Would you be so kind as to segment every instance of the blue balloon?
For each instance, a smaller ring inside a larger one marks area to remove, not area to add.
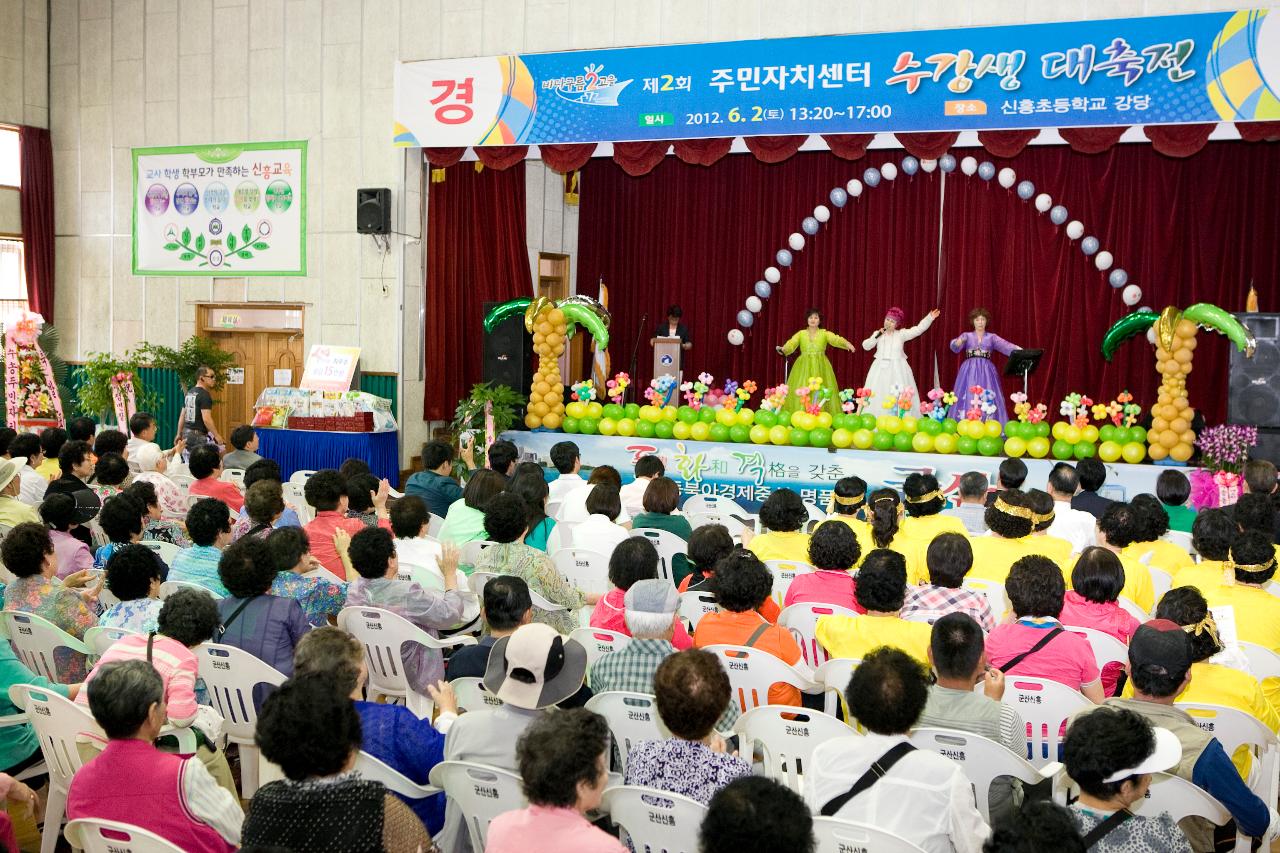
[[[1020,198],[1024,200],[1029,200],[1035,195],[1035,186],[1030,180],[1022,180],[1017,186],[1017,193]]]
[[[938,161],[939,165],[943,172],[951,172],[956,168],[957,162],[956,158],[952,154],[948,153],[942,156]]]
[[[1068,218],[1068,211],[1063,205],[1054,205],[1049,212],[1049,218],[1055,225],[1060,225],[1066,222]]]
[[[762,299],[767,299],[771,296],[772,288],[768,282],[759,279],[754,286],[754,291],[757,296]]]
[[[881,175],[878,169],[871,167],[864,171],[863,178],[863,183],[869,187],[877,187],[881,180]]]
[[[1119,268],[1112,270],[1109,276],[1109,284],[1114,288],[1118,289],[1124,287],[1128,281],[1128,276],[1126,270]]]
[[[754,322],[754,315],[749,310],[743,309],[738,312],[736,318],[739,325],[744,328],[748,328],[752,326]]]
[[[1099,249],[1100,245],[1098,239],[1093,236],[1086,236],[1081,242],[1081,251],[1088,256],[1094,255]]]
[[[847,191],[841,187],[836,187],[831,190],[829,197],[832,204],[838,208],[842,207],[847,203],[848,197]]]
[[[820,224],[817,219],[811,216],[806,216],[802,222],[802,229],[804,233],[811,236],[817,234],[820,228]]]
[[[978,176],[985,181],[991,180],[996,175],[996,167],[990,161],[983,161],[978,168]]]
[[[915,175],[919,168],[919,161],[913,156],[909,155],[901,161],[901,169],[904,174],[909,175]]]
[[[776,255],[776,260],[779,266],[787,267],[791,265],[793,257],[790,251],[786,249],[780,249]]]

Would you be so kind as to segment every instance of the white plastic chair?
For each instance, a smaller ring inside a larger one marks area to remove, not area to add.
[[[860,616],[856,611],[839,606],[814,602],[801,602],[789,606],[782,610],[778,618],[777,624],[789,630],[801,648],[803,660],[810,666],[816,668],[827,662],[831,657],[827,650],[821,646],[816,637],[816,624],[819,619],[828,616],[844,616],[854,618]]]
[[[450,682],[454,690],[461,711],[470,711],[501,707],[504,703],[501,699],[487,690],[484,686],[482,677],[464,677],[455,679]]]
[[[206,495],[194,494],[188,494],[186,497],[187,506],[189,510],[200,501],[210,497]]]
[[[1099,630],[1085,627],[1064,625],[1065,629],[1069,632],[1084,636],[1089,643],[1093,653],[1097,667],[1100,671],[1106,664],[1115,662],[1123,665],[1128,662],[1128,646],[1114,637]]]
[[[220,476],[220,480],[224,482],[232,483],[242,492],[244,491],[245,469],[224,468],[222,475]]]
[[[674,559],[677,555],[686,555],[688,546],[687,542],[669,531],[650,528],[642,528],[631,532],[632,537],[647,539],[655,548],[659,557],[659,578],[674,582],[674,571],[673,567]]]
[[[814,530],[821,524],[828,520],[828,515],[822,511],[811,501],[804,500],[802,502],[808,514],[808,519],[805,526],[806,531]]]
[[[416,582],[425,589],[441,592],[445,591],[444,582],[441,575],[425,566],[398,561],[397,581]]]
[[[176,545],[170,542],[158,540],[143,540],[138,543],[156,552],[166,565],[171,565],[173,560],[182,550]]]
[[[91,653],[95,658],[103,655],[110,646],[123,637],[134,635],[141,636],[142,632],[116,627],[111,627],[98,625],[90,628],[85,632],[84,643],[91,649]]]
[[[715,524],[723,525],[735,542],[741,542],[744,531],[750,528],[754,531],[755,524],[754,520],[747,523],[725,513],[697,512],[699,513],[688,513],[687,516],[692,529],[696,530],[700,527]]]
[[[694,631],[704,615],[718,611],[718,607],[714,593],[704,590],[685,591],[680,594],[679,611],[680,617],[688,623],[690,634]]]
[[[587,651],[588,667],[592,666],[596,661],[605,655],[618,651],[627,646],[632,639],[629,635],[619,632],[601,628],[586,627],[574,630],[570,635],[570,639],[578,641]]]
[[[318,578],[330,582],[342,584],[347,583],[343,579],[338,577],[337,575],[321,566],[310,571],[303,573],[302,577],[311,578]]]
[[[683,503],[682,510],[686,515],[702,514],[707,515],[733,515],[743,517],[752,517],[750,513],[740,504],[730,498],[707,494],[692,495]]]
[[[998,622],[1009,609],[1010,605],[1003,585],[986,579],[966,577],[962,583],[962,588],[983,596],[987,601],[994,619]]]
[[[432,786],[444,790],[448,799],[454,802],[460,810],[470,838],[472,851],[481,851],[485,849],[489,825],[499,814],[524,808],[526,804],[519,775],[509,771],[473,762],[443,761],[431,769],[429,780]]]
[[[294,471],[289,478],[288,483],[303,486],[310,477],[317,472],[314,470],[303,469]]]
[[[1258,767],[1250,775],[1254,792],[1267,803],[1275,802],[1280,794],[1280,740],[1268,727],[1255,717],[1238,709],[1210,704],[1178,702],[1177,707],[1188,713],[1199,728],[1213,736],[1220,742],[1227,755],[1233,755],[1239,746],[1248,746]]]
[[[751,755],[756,743],[762,747],[764,775],[772,777],[798,793],[803,793],[802,778],[814,751],[821,743],[834,738],[855,735],[855,731],[836,717],[817,711],[777,705],[763,705],[752,709],[737,720],[733,730],[740,736],[740,754]]]
[[[1147,565],[1150,574],[1153,588],[1154,600],[1158,603],[1163,597],[1172,587],[1172,575],[1168,572],[1162,569]]]
[[[1016,710],[1026,726],[1027,750],[1026,757],[1031,764],[1042,769],[1060,760],[1060,747],[1065,734],[1064,723],[1077,711],[1094,707],[1093,703],[1079,692],[1052,680],[1018,675],[1008,675],[1002,701]]]
[[[365,648],[368,671],[368,685],[371,692],[404,700],[407,707],[419,718],[430,718],[433,704],[429,698],[418,693],[409,685],[403,664],[402,649],[407,643],[416,643],[432,650],[463,645],[475,645],[475,637],[464,635],[436,638],[398,614],[380,608],[351,606],[343,608],[338,615],[338,627],[354,636]]]
[[[1120,596],[1117,601],[1120,607],[1140,622],[1145,622],[1149,620],[1150,615],[1134,602],[1126,597]]]
[[[967,778],[974,787],[976,801],[985,821],[991,823],[989,797],[992,781],[999,777],[1013,777],[1029,785],[1036,784],[1048,779],[1056,779],[1063,783],[1055,793],[1061,795],[1057,801],[1065,804],[1065,770],[1060,762],[1051,762],[1039,769],[998,742],[972,733],[941,728],[924,727],[911,731],[911,743],[918,748],[935,752],[960,764]]]
[[[92,654],[89,646],[42,617],[35,614],[13,610],[0,611],[0,619],[5,635],[12,644],[20,660],[32,671],[54,682],[61,682],[56,669],[54,651],[60,648],[86,655]]]
[[[438,539],[440,530],[442,529],[444,522],[444,518],[430,512],[427,529],[427,533],[430,537]]]
[[[866,824],[829,817],[814,817],[813,830],[817,841],[816,853],[879,853],[925,853],[921,848],[899,835]]]
[[[783,606],[787,590],[798,575],[816,572],[815,568],[811,565],[801,562],[785,560],[768,560],[763,562],[773,577],[771,596],[779,607]]]
[[[495,543],[485,540],[474,540],[462,546],[459,557],[459,565],[475,566],[484,550]]]
[[[605,593],[610,589],[608,574],[609,557],[599,552],[581,548],[560,548],[551,555],[556,569],[572,586],[584,592]]]
[[[46,775],[47,767],[43,761],[38,761],[27,768],[13,775],[16,780],[25,781]],[[26,725],[30,722],[25,711],[0,717],[0,729],[13,726]]]
[[[89,818],[82,818],[68,822],[64,832],[65,838],[72,847],[85,853],[183,853],[183,849],[149,831],[127,823]]]
[[[1181,777],[1164,772],[1152,773],[1152,780],[1145,799],[1132,805],[1131,809],[1147,816],[1155,816],[1167,811],[1175,822],[1190,816],[1201,817],[1218,826],[1224,826],[1231,818],[1230,813],[1220,802],[1206,791]]]
[[[1175,544],[1182,548],[1189,554],[1196,555],[1191,534],[1186,532],[1181,531],[1169,530],[1161,539]]]
[[[75,772],[83,765],[77,746],[77,735],[81,732],[95,732],[105,739],[101,730],[86,709],[55,693],[36,686],[19,684],[10,687],[9,694],[14,705],[25,711],[38,738],[50,780],[45,809],[45,822],[41,843],[41,853],[53,853],[64,815],[70,782]]]
[[[414,782],[373,755],[362,750],[358,752],[354,769],[365,779],[382,783],[390,791],[410,799],[420,799],[440,793],[440,789],[429,785],[421,785]]]
[[[1252,643],[1240,641],[1238,645],[1248,661],[1251,672],[1260,681],[1271,678],[1280,678],[1280,656],[1267,647]]]
[[[175,580],[167,580],[161,584],[159,591],[159,597],[162,601],[168,598],[168,596],[181,589],[195,589],[204,592],[214,598],[216,602],[220,598],[207,588],[197,583],[187,581]]]
[[[642,740],[664,740],[665,736],[660,729],[660,720],[654,695],[621,691],[609,691],[595,695],[584,705],[587,709],[599,714],[606,719],[624,771],[630,751]]]
[[[200,678],[204,680],[212,707],[224,718],[224,731],[229,741],[239,746],[241,761],[241,794],[244,799],[251,799],[258,786],[258,767],[259,753],[254,741],[254,735],[258,714],[254,701],[254,689],[259,683],[277,687],[287,679],[283,674],[251,654],[237,647],[210,642],[206,642],[193,650],[197,657]]]
[[[698,830],[707,810],[703,804],[690,798],[660,790],[625,785],[607,788],[603,795],[602,807],[608,812],[612,821],[620,827],[624,844],[630,843],[631,849],[655,853],[695,853],[698,848]]]
[[[794,687],[803,692],[815,693],[821,689],[819,685],[780,659],[760,649],[733,645],[711,645],[705,649],[718,657],[730,680],[733,699],[738,702],[740,710],[744,712],[761,705],[770,705],[768,695],[770,686],[779,683]]]

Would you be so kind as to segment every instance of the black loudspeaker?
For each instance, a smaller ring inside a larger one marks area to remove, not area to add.
[[[483,376],[484,382],[506,385],[522,395],[527,394],[533,375],[532,337],[525,331],[523,314],[506,318],[484,337]],[[499,303],[490,302],[484,304],[483,309],[485,315]],[[521,409],[518,423],[522,423],[525,410]]]
[[[1232,347],[1230,354],[1228,404],[1228,422],[1255,425],[1261,428],[1280,429],[1280,314],[1244,313],[1235,315],[1256,339],[1257,347],[1251,359]],[[1260,450],[1263,442],[1260,434]]]
[[[391,230],[391,191],[387,188],[358,188],[357,193],[357,211],[356,216],[357,232],[361,234],[389,234]]]

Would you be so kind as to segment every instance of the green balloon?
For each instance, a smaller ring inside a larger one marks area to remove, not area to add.
[[[1148,435],[1146,428],[1139,426],[1134,426],[1129,428],[1128,436],[1130,442],[1146,443]]]
[[[1001,451],[1002,445],[999,438],[991,436],[985,436],[977,441],[977,447],[980,454],[988,457],[997,455]]]
[[[1010,438],[1019,437],[1020,431],[1020,424],[1016,421],[1010,421],[1004,425],[1004,432],[1005,436]]]
[[[1055,440],[1051,447],[1051,452],[1055,459],[1064,460],[1072,458],[1073,452],[1073,446],[1067,442],[1062,440]]]
[[[577,418],[565,417],[562,422],[562,428],[566,433],[577,434],[580,430],[579,422]]]
[[[1099,441],[1103,443],[1110,441],[1114,441],[1121,444],[1125,443],[1128,434],[1127,429],[1122,428],[1118,428],[1111,424],[1107,424],[1099,428]],[[1123,432],[1123,438],[1118,434]]]
[[[1042,421],[1035,424],[1035,437],[1049,437],[1051,430],[1050,424],[1046,421]]]
[[[725,442],[729,440],[730,436],[730,428],[718,422],[711,425],[710,430],[710,440],[717,442]]]
[[[750,427],[740,424],[736,424],[729,428],[729,436],[732,441],[736,443],[745,443],[749,441],[750,435]]]
[[[625,417],[633,420],[639,418],[640,405],[636,403],[630,403],[625,406]]]
[[[655,435],[655,425],[651,422],[643,420],[636,421],[636,436],[643,438],[653,438]]]
[[[913,449],[912,442],[913,436],[903,431],[893,435],[893,449],[899,452],[911,452]]]
[[[919,431],[923,432],[931,436],[935,436],[941,433],[943,428],[940,422],[931,418],[926,418],[919,421]]]
[[[598,434],[598,429],[599,419],[591,418],[583,418],[579,420],[580,433],[588,435],[593,435]]]
[[[796,428],[791,428],[790,438],[790,442],[792,446],[804,447],[809,445],[808,431],[803,430]]]
[[[945,418],[942,422],[942,431],[949,434],[955,434],[957,430],[957,422],[951,418]],[[959,451],[963,453],[965,451]]]
[[[791,426],[792,413],[784,410],[777,413],[777,424],[783,426]]]
[[[688,405],[681,405],[677,411],[677,416],[680,421],[691,424],[699,421],[698,413]]]
[[[827,448],[831,443],[833,430],[823,427],[816,427],[809,432],[809,440],[810,446],[821,448]]]
[[[710,407],[705,406],[697,411],[698,416],[698,420],[704,423],[712,423],[716,421],[716,410]]]
[[[653,425],[655,437],[662,439],[671,439],[673,436],[673,426],[670,421],[662,420]]]
[[[1087,442],[1078,442],[1073,449],[1073,455],[1078,461],[1096,456],[1097,448],[1093,443]]]
[[[602,415],[615,421],[625,417],[625,409],[620,405],[611,403],[603,407]]]
[[[974,455],[977,451],[977,441],[971,437],[967,436],[961,436],[957,438],[957,453],[964,455]]]
[[[877,450],[892,450],[894,446],[894,435],[878,430],[873,433],[873,447]]]
[[[761,410],[756,413],[753,423],[763,426],[767,429],[777,425],[777,417],[775,413],[767,410]]]
[[[865,413],[859,416],[860,426],[859,428],[873,431],[877,428],[877,424],[875,416],[869,413]]]
[[[836,429],[845,428],[846,416],[842,414],[837,414],[832,417],[831,429]]]

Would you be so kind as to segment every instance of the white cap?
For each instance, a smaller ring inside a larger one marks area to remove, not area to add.
[[[1133,776],[1166,771],[1174,767],[1181,761],[1182,751],[1180,741],[1170,730],[1154,726],[1155,746],[1154,751],[1134,767],[1121,770],[1102,780],[1104,784],[1114,783]]]

